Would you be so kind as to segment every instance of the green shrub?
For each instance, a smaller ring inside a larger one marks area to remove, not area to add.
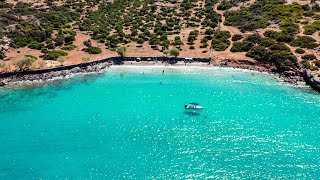
[[[315,12],[313,11],[307,11],[302,14],[307,17],[311,17],[315,15]]]
[[[317,45],[316,40],[308,36],[299,36],[289,44],[291,44],[291,45],[296,47],[305,48],[312,49],[318,47],[318,43]]]
[[[62,50],[51,50],[53,51],[49,51],[44,57],[45,60],[56,60],[61,56],[67,56],[68,54],[68,53]]]
[[[46,47],[46,48],[51,49],[55,49],[55,45],[51,42],[47,44]]]
[[[27,46],[31,49],[40,50],[46,46],[42,43],[39,43],[34,41],[32,42]]]
[[[290,52],[290,48],[285,45],[284,43],[277,43],[272,45],[268,48],[271,50],[281,50]]]
[[[237,41],[243,39],[243,36],[240,34],[236,34],[232,37],[232,41]]]
[[[316,56],[313,54],[307,54],[301,57],[301,58],[305,60],[312,60],[316,59]]]
[[[263,38],[261,38],[258,42],[258,43],[260,46],[269,47],[273,45],[279,43],[277,41],[267,37]]]
[[[92,46],[91,40],[87,40],[83,42],[84,45],[88,47]]]
[[[60,54],[62,56],[67,56],[68,54],[68,53],[62,50],[55,50],[48,52],[50,53],[51,52]]]
[[[93,46],[89,46],[89,47],[83,49],[83,51],[84,51],[90,54],[98,54],[102,53],[102,52],[101,48]]]
[[[301,48],[297,48],[295,51],[295,53],[302,54],[306,53],[305,52],[305,50]]]
[[[303,60],[302,63],[303,67],[307,68],[305,69],[310,69],[311,68],[311,64],[306,60]]]
[[[75,36],[73,35],[67,35],[66,37],[65,35],[64,42],[67,44],[72,44],[73,41],[75,41]]]
[[[32,5],[28,3],[22,2],[18,2],[15,6],[13,10],[16,13],[20,15],[29,15],[34,14],[35,10],[34,12],[34,8],[32,8]]]
[[[168,35],[173,35],[175,33],[171,32],[166,32],[163,34]]]
[[[226,50],[229,46],[230,45],[230,41],[228,40],[231,36],[230,32],[228,31],[222,31],[218,30],[213,33],[213,38],[211,43],[211,47],[215,50],[218,51],[222,51]]]
[[[308,25],[307,25],[303,27],[304,31],[303,33],[307,35],[311,35],[315,33],[315,32],[320,30],[320,21],[314,21],[312,24]]]
[[[316,66],[311,66],[310,70],[313,71],[318,71],[320,69]]]
[[[264,47],[260,46],[256,46],[246,53],[246,56],[250,57],[258,61],[264,62],[268,62],[269,58],[270,54],[269,56],[269,51]]]
[[[309,24],[309,21],[305,20],[307,21],[301,21],[300,24],[304,25]]]
[[[199,33],[199,31],[195,30],[190,32],[187,40],[189,45],[190,43],[191,45],[194,44],[195,39],[196,40]]]
[[[214,33],[214,29],[210,28],[209,28],[205,30],[205,34],[208,35],[212,35]]]
[[[195,48],[195,47],[191,45],[189,48],[190,49],[194,50]]]
[[[0,60],[4,59],[5,57],[4,53],[2,52],[0,52]]]
[[[234,42],[232,47],[230,51],[233,52],[245,52],[249,51],[253,46],[254,48],[254,44],[253,43],[248,41],[243,41],[245,42]]]
[[[62,46],[64,42],[64,36],[60,34],[56,37],[55,42],[55,46]]]
[[[258,33],[254,33],[256,34],[253,34],[244,39],[244,41],[248,41],[254,43],[255,44],[259,42],[261,38],[261,37]]]
[[[221,39],[213,39],[212,42],[211,46],[214,50],[219,51],[224,51],[229,47],[230,43],[230,41],[229,40]]]
[[[145,42],[144,39],[140,38],[138,38],[136,42],[139,44],[143,44]]]
[[[265,38],[266,37],[268,37],[273,39],[279,42],[292,42],[290,41],[294,40],[294,36],[292,34],[281,32],[279,32],[268,30],[264,33]]]
[[[182,41],[180,36],[176,36],[173,43],[171,44],[174,45],[178,45],[179,46],[184,44]]]
[[[252,31],[259,28],[266,28],[269,24],[269,22],[275,20],[280,22],[280,28],[286,33],[294,33],[298,32],[299,26],[295,22],[299,19],[301,19],[304,11],[301,5],[298,4],[284,5],[284,0],[259,0],[250,6],[246,8],[242,8],[237,11],[230,11],[225,13],[225,25],[234,26],[238,27],[242,32],[248,31]]]
[[[69,46],[64,46],[60,49],[64,50],[69,51],[73,50],[78,46],[74,45],[67,45]]]
[[[25,55],[25,57],[29,57],[34,59],[37,60],[38,58],[32,55]]]
[[[318,67],[320,68],[320,60],[316,60],[318,61],[314,61],[314,64]]]
[[[220,10],[224,10],[228,9],[232,7],[232,4],[228,1],[224,0],[218,5],[217,9]]]
[[[276,65],[278,73],[279,72],[281,72],[292,69],[297,68],[297,58],[289,51],[281,45],[280,44],[280,48],[275,48],[274,50],[268,49],[262,46],[256,46],[249,51],[247,52],[246,56],[250,57],[258,61],[266,63],[272,63]]]
[[[299,25],[295,23],[295,19],[291,17],[289,18],[283,18],[279,25],[281,30],[283,31],[280,33],[287,34],[295,34],[299,32]]]
[[[13,4],[4,2],[0,2],[0,9],[7,8],[12,8],[13,6]]]
[[[46,60],[57,60],[61,55],[57,53],[49,53],[45,55],[44,58]]]
[[[270,57],[269,61],[275,63],[276,66],[278,71],[281,72],[297,68],[297,59],[291,52],[285,51],[275,50],[270,52]]]
[[[46,37],[45,37],[43,32],[39,30],[30,30],[23,27],[24,26],[30,26],[30,28],[35,28],[35,29],[39,28],[38,26],[33,24],[33,23],[26,23],[22,25],[15,25],[15,29],[7,32],[8,37],[11,38],[11,45],[16,48],[23,47],[27,46],[27,45],[33,41],[39,42],[43,42],[44,41]],[[1,29],[4,27],[0,26]],[[18,19],[15,20],[18,21]],[[23,30],[23,31],[21,30],[22,28]],[[15,22],[10,22],[13,23]]]

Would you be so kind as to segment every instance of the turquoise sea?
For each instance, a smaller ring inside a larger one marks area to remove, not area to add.
[[[0,89],[0,179],[152,179],[273,179],[320,179],[320,94],[309,89],[292,87],[270,76],[255,72],[220,68],[186,67],[173,68],[167,67],[142,67],[114,66],[101,73],[97,74],[77,75],[69,79],[57,80],[35,87]],[[184,105],[193,101],[200,103],[206,108],[198,114],[185,113]]]

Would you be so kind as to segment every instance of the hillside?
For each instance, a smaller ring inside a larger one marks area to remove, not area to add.
[[[0,71],[8,71],[30,69],[34,69],[92,61],[117,55],[116,49],[120,46],[126,47],[126,56],[163,56],[167,49],[175,47],[180,49],[180,57],[211,57],[215,63],[225,59],[238,60],[245,60],[262,63],[275,67],[278,72],[297,70],[301,68],[307,68],[319,75],[320,59],[319,47],[320,13],[319,3],[314,0],[225,0],[116,0],[89,0],[85,1],[77,0],[56,1],[50,0],[31,0],[17,1],[9,0],[0,2],[0,59]]]

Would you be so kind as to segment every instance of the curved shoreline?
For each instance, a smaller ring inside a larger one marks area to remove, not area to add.
[[[317,85],[316,87],[310,84],[306,76],[302,73],[296,74],[298,73],[287,74],[283,73],[281,74],[273,72],[269,68],[262,64],[254,64],[239,60],[241,64],[231,62],[226,66],[222,66],[218,64],[211,64],[210,59],[200,58],[193,58],[192,62],[186,62],[185,58],[178,58],[156,57],[128,57],[124,58],[116,57],[108,58],[96,61],[71,65],[67,66],[62,66],[46,69],[3,73],[0,74],[0,86],[4,87],[8,87],[25,83],[33,83],[46,82],[54,79],[67,77],[69,75],[81,73],[92,73],[99,72],[113,65],[127,65],[132,66],[136,65],[143,66],[154,66],[161,65],[169,67],[180,66],[189,66],[216,67],[227,67],[235,69],[253,70],[259,72],[265,72],[283,81],[296,86],[302,83],[307,83],[314,89],[320,92],[320,89]]]

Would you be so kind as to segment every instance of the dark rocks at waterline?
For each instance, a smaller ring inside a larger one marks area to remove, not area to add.
[[[320,77],[315,73],[309,70],[305,70],[307,69],[304,70],[302,75],[307,84],[311,86],[311,87],[319,92],[320,92]]]
[[[48,70],[45,72],[36,73],[22,74],[17,74],[13,75],[3,78],[0,79],[0,86],[6,86],[14,84],[20,82],[25,82],[42,81],[46,81],[59,77],[65,77],[68,75],[76,73],[83,73],[98,72],[110,66],[110,62],[105,62],[101,63],[96,63],[91,65],[85,66],[76,66],[69,69],[60,70],[52,69],[52,71]]]
[[[96,61],[77,64],[72,65],[55,67],[47,69],[31,70],[25,71],[9,72],[0,74],[0,86],[6,86],[20,82],[44,81],[46,81],[58,77],[64,77],[70,74],[76,73],[80,73],[97,72],[108,67],[112,64],[122,65],[124,61],[155,61],[170,62],[185,61],[187,58],[180,58],[158,57],[112,57]],[[192,62],[210,62],[209,58],[193,58]]]
[[[303,82],[304,80],[302,76],[301,75],[300,71],[286,71],[282,73],[278,73],[271,67],[268,69],[265,68],[267,67],[262,68],[261,69],[259,64],[257,67],[253,66],[248,66],[241,64],[243,65],[233,65],[228,67],[231,67],[241,69],[253,70],[254,71],[265,72],[271,74],[280,78],[281,80],[290,84],[297,85],[300,83],[298,82]]]

